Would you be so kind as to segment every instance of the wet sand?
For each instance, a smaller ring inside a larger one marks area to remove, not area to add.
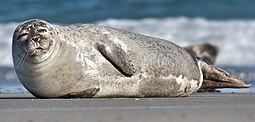
[[[197,122],[201,121],[208,122],[255,122],[255,94],[250,93],[244,94],[233,94],[211,93],[196,93],[188,97],[178,98],[120,98],[108,99],[109,98],[97,99],[37,99],[29,94],[0,94],[0,122],[125,122],[129,121],[136,122],[168,122],[172,121],[193,122]]]

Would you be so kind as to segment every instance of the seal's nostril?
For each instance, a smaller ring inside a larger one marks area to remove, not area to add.
[[[41,39],[38,37],[34,37],[31,39],[35,42],[37,42]]]

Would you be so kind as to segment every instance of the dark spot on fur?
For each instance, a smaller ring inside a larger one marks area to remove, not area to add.
[[[184,90],[185,94],[186,93],[189,91],[189,87],[187,85]]]

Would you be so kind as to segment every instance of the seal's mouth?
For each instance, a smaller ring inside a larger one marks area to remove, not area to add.
[[[28,52],[28,55],[32,57],[34,56],[38,56],[42,55],[42,54],[47,52],[48,51],[40,47],[39,47],[37,48],[36,48]]]
[[[32,44],[28,44],[26,47],[27,49],[26,51],[30,57],[40,56],[48,52],[51,48],[53,44],[53,41],[52,40],[48,41],[45,40],[40,42],[39,41],[37,42],[33,42]]]

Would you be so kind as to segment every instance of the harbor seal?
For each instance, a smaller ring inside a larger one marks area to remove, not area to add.
[[[16,29],[13,36],[12,53],[15,70],[19,79],[26,88],[35,96],[39,98],[74,97],[82,97],[86,98],[95,97],[171,97],[186,96],[196,91],[202,86],[203,80],[228,82],[233,81],[234,85],[240,87],[249,87],[239,79],[212,65],[209,65],[201,59],[195,57],[186,52],[184,49],[169,41],[113,28],[90,24],[78,24],[67,26],[62,26],[51,24],[43,20],[33,19],[21,23]]]

